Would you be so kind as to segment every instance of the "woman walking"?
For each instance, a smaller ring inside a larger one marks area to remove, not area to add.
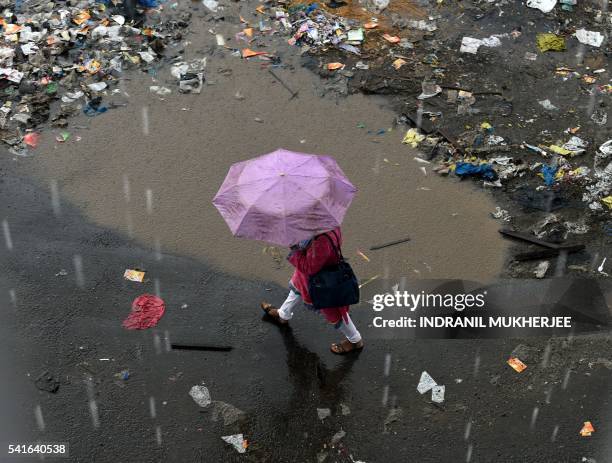
[[[274,319],[281,324],[287,324],[293,316],[294,312],[302,303],[308,309],[317,311],[314,307],[308,290],[309,278],[325,267],[340,263],[341,257],[342,235],[339,226],[333,230],[303,241],[291,247],[291,251],[287,260],[296,268],[290,282],[290,292],[285,301],[279,309],[266,302],[262,302],[261,306],[268,316]],[[361,335],[355,326],[349,314],[349,306],[331,308],[323,308],[319,310],[329,323],[344,335],[345,339],[331,345],[331,352],[340,355],[362,350],[364,345]]]

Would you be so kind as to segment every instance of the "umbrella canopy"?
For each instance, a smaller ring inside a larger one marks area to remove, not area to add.
[[[280,149],[274,152],[232,165],[221,187],[212,201],[225,220],[234,236],[264,241],[283,246],[292,245],[340,225],[357,189],[351,184],[334,159],[328,156],[301,153]]]

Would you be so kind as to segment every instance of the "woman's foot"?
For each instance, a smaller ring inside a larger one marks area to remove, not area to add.
[[[345,355],[352,352],[360,352],[364,347],[363,339],[356,343],[351,343],[347,338],[339,343],[333,343],[330,349],[334,354],[341,355]]]
[[[261,305],[262,310],[271,318],[278,323],[283,325],[288,324],[288,320],[285,320],[281,318],[279,314],[279,310],[277,308],[266,302],[262,302]]]

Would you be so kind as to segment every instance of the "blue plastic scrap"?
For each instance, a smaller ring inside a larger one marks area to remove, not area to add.
[[[455,174],[460,177],[467,176],[478,176],[484,179],[489,181],[493,181],[497,179],[497,175],[493,168],[491,164],[475,164],[464,162],[457,162],[455,169]]]
[[[108,109],[106,106],[96,105],[89,103],[87,103],[83,109],[84,114],[90,117],[93,117],[106,112]]]
[[[319,8],[317,3],[313,3],[309,5],[305,11],[305,14],[308,15],[313,11]]]
[[[558,165],[543,165],[541,169],[541,172],[544,178],[546,185],[551,186],[555,183],[555,177],[558,169]]]

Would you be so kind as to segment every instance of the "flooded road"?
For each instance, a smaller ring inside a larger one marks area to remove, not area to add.
[[[35,157],[20,162],[25,173],[33,173],[45,185],[55,181],[60,197],[81,209],[93,222],[135,238],[144,246],[203,259],[224,271],[243,277],[263,279],[285,284],[289,275],[284,250],[264,249],[265,244],[236,240],[210,202],[232,164],[279,148],[334,156],[359,191],[344,221],[345,255],[351,258],[361,279],[396,274],[418,277],[457,277],[486,280],[499,274],[506,246],[496,231],[500,225],[489,216],[496,206],[479,186],[467,185],[432,175],[431,165],[414,160],[418,152],[401,143],[405,130],[393,128],[394,114],[383,107],[383,101],[360,95],[337,100],[329,95],[320,98],[321,82],[301,67],[294,50],[279,52],[288,68],[274,70],[291,88],[300,91],[295,99],[256,61],[248,62],[215,45],[215,34],[195,30],[187,59],[202,57],[203,50],[216,50],[207,57],[206,83],[201,95],[181,95],[166,70],[156,80],[141,74],[123,82],[123,95],[114,95],[114,101],[129,103],[92,119],[82,116],[75,124],[89,129],[72,129],[71,139],[64,143],[54,141],[58,131],[45,132]],[[411,242],[371,253],[368,247],[408,236]],[[162,98],[148,91],[150,85],[167,86],[173,93]],[[371,258],[369,263],[357,255],[358,248]],[[237,26],[227,26],[225,36],[232,36]]]

